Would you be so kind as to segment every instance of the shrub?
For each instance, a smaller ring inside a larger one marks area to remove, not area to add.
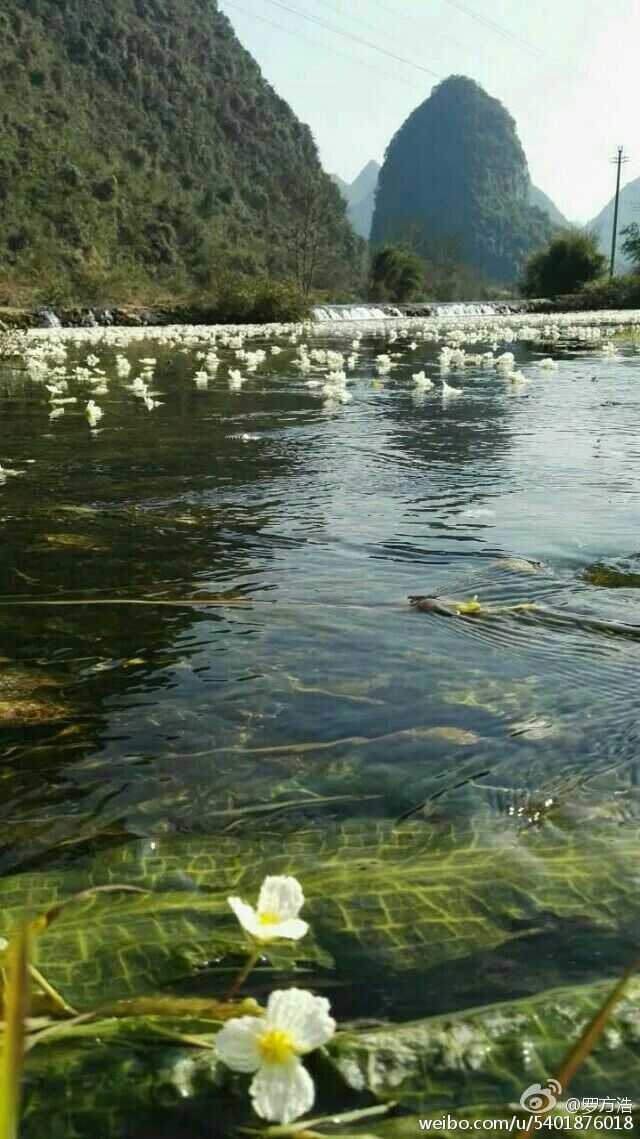
[[[421,258],[406,246],[387,244],[375,253],[372,260],[370,278],[370,299],[379,300],[407,301],[416,298],[424,292],[424,264]]]
[[[597,280],[588,284],[582,291],[581,295],[585,302],[584,308],[609,308],[613,309],[634,308],[640,308],[640,273],[632,273],[604,280]]]
[[[215,285],[215,298],[213,308],[213,319],[223,323],[260,323],[293,322],[304,319],[309,312],[308,302],[296,284],[290,281],[278,281],[263,277],[255,279],[236,274],[224,274]]]
[[[278,281],[263,279],[257,283],[253,309],[253,320],[258,323],[293,322],[305,319],[309,314],[309,305],[308,300],[296,284],[290,281]]]
[[[599,250],[595,235],[577,230],[564,230],[551,239],[545,247],[530,257],[526,265],[521,290],[526,297],[552,297],[562,294],[576,293],[587,283],[596,279],[604,271],[606,260]]]

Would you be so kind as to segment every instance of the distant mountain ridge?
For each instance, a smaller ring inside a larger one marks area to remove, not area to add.
[[[529,200],[530,204],[545,212],[553,224],[562,228],[572,227],[570,221],[565,217],[552,200],[546,193],[531,183],[529,190]]]
[[[625,257],[622,248],[624,238],[621,237],[622,229],[634,222],[640,225],[640,177],[623,186],[620,193],[618,221],[618,235],[616,259],[616,271],[619,273],[628,271],[633,267],[633,263]],[[590,221],[585,228],[592,232],[596,235],[600,249],[609,258],[611,249],[615,197],[614,195],[597,216]]]
[[[358,234],[368,240],[370,236],[375,204],[375,197],[381,166],[372,159],[362,170],[352,183],[348,183],[337,175],[331,175],[347,202],[349,220]],[[531,183],[529,189],[529,204],[543,211],[555,226],[566,228],[570,223],[547,194]]]
[[[347,215],[356,233],[367,240],[369,239],[374,208],[376,188],[381,167],[376,161],[370,160],[363,168],[352,183],[348,183],[335,174],[331,176],[343,195],[347,203]]]

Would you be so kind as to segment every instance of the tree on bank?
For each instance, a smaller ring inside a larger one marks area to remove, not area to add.
[[[635,222],[630,224],[622,230],[622,235],[625,239],[622,245],[622,249],[626,257],[633,262],[635,271],[640,271],[640,226]]]
[[[606,260],[599,250],[595,236],[579,230],[565,230],[554,237],[540,250],[529,258],[526,264],[521,289],[526,297],[550,297],[578,292],[584,285],[598,277],[604,271]]]
[[[373,300],[390,300],[400,302],[412,300],[424,293],[425,275],[425,266],[418,254],[403,245],[387,244],[373,254],[370,275],[370,295]]]
[[[364,256],[365,244],[350,228],[346,215],[346,204],[334,182],[304,177],[298,180],[292,179],[288,196],[293,207],[293,218],[287,234],[288,272],[306,298],[316,288],[335,290],[348,290],[354,283]],[[344,248],[348,250],[348,267],[345,272]],[[345,239],[344,230],[349,229],[349,238]]]

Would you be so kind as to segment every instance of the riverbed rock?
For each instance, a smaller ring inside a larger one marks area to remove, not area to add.
[[[481,742],[481,738],[474,732],[469,730],[447,725],[439,725],[425,730],[420,733],[422,738],[430,739],[459,746],[471,746]]]
[[[0,699],[0,726],[15,726],[53,723],[70,718],[72,714],[71,709],[66,705],[43,699]]]
[[[545,568],[543,563],[523,558],[513,557],[508,557],[495,560],[489,567],[519,573],[539,573]]]

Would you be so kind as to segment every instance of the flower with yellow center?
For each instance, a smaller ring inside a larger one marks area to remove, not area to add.
[[[254,1074],[250,1087],[250,1093],[256,1114],[267,1120],[287,1124],[298,1118],[312,1107],[315,1096],[313,1080],[302,1064],[301,1057],[328,1042],[335,1033],[336,1023],[329,1013],[329,1002],[306,991],[295,989],[274,991],[270,996],[264,1018],[250,1016],[233,1019],[227,1022],[216,1038],[217,1052],[224,1063],[234,1071]]]
[[[256,909],[238,897],[229,897],[228,901],[242,926],[255,942],[266,943],[279,939],[299,940],[308,932],[308,924],[297,916],[304,903],[304,895],[299,882],[294,877],[280,876],[268,876],[264,881],[261,888]]]

